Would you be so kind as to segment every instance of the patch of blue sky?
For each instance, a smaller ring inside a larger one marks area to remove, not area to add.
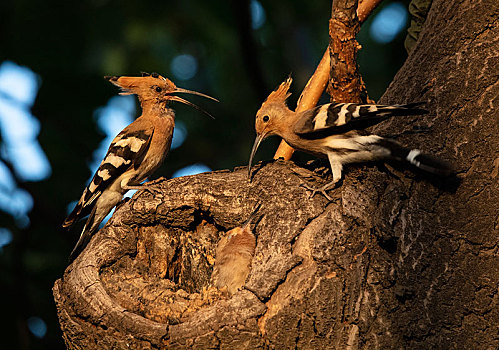
[[[176,178],[177,177],[193,175],[197,174],[212,171],[209,167],[204,164],[200,163],[196,163],[185,167],[180,169],[173,173],[172,178]]]
[[[3,144],[2,154],[12,165],[18,177],[24,181],[40,181],[50,176],[51,172],[50,164],[37,139],[40,129],[40,122],[29,112],[34,102],[39,86],[39,77],[27,67],[23,67],[9,61],[4,61],[0,66],[0,126]]]
[[[37,75],[27,67],[20,66],[13,62],[9,61],[4,61],[0,66],[0,91],[16,101],[29,107],[33,106],[39,87],[39,79]]]
[[[187,136],[187,129],[184,122],[183,122],[179,120],[175,121],[175,125],[172,142],[171,147],[171,149],[175,149],[181,146],[185,140]]]
[[[394,40],[397,36],[406,26],[408,15],[406,7],[400,2],[393,2],[382,8],[373,20],[369,29],[369,32],[373,40],[379,43],[385,44]]]
[[[0,252],[2,252],[3,248],[12,242],[13,238],[12,232],[8,229],[6,228],[0,228]]]
[[[22,228],[29,226],[29,219],[27,215],[31,210],[33,206],[33,200],[30,194],[26,191],[22,189],[16,187],[8,191],[4,191],[3,188],[0,192],[0,210],[1,210],[9,214],[15,219],[18,226]]]
[[[197,59],[193,56],[189,54],[182,54],[174,57],[171,63],[171,70],[177,80],[188,80],[194,77],[198,70],[198,66]]]
[[[27,324],[28,328],[33,335],[38,338],[42,338],[46,336],[47,330],[47,325],[45,321],[41,318],[36,316],[32,316],[27,319]]]
[[[265,23],[266,19],[266,14],[264,9],[262,5],[259,1],[255,0],[250,1],[250,8],[252,27],[255,31],[255,29],[259,29]]]

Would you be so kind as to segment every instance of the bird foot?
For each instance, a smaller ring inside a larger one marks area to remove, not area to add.
[[[315,194],[320,193],[329,201],[331,202],[332,198],[325,192],[335,187],[338,181],[334,181],[327,184],[323,186],[315,188],[310,186],[303,181],[302,182],[301,186],[305,188],[306,190],[311,191],[309,198],[312,198]]]

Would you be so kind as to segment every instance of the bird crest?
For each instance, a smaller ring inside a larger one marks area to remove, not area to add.
[[[214,119],[211,115],[196,105],[180,97],[172,94],[181,93],[193,94],[211,99],[217,102],[219,101],[217,99],[201,93],[177,87],[172,81],[156,73],[148,73],[142,72],[141,77],[129,76],[105,76],[104,78],[113,84],[121,88],[120,95],[127,95],[136,94],[141,102],[141,103],[152,103],[175,101],[183,103],[201,111]]]
[[[284,82],[280,84],[278,88],[275,91],[271,92],[265,101],[264,104],[269,103],[282,103],[286,104],[286,100],[291,94],[289,91],[290,86],[292,82],[293,81],[291,76],[289,76]]]
[[[152,86],[158,85],[162,88],[164,92],[174,92],[176,88],[175,84],[170,80],[156,73],[151,74],[142,72],[142,77],[128,76],[105,76],[104,78],[108,80],[113,84],[121,88],[120,95],[128,95],[133,94],[142,95]]]

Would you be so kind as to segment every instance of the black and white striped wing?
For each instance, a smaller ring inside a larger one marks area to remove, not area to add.
[[[427,114],[426,110],[416,107],[423,103],[417,103],[402,105],[384,105],[366,104],[344,103],[332,103],[316,107],[312,109],[302,112],[294,128],[294,132],[299,135],[303,135],[317,133],[323,133],[334,134],[343,133],[355,129],[362,129],[375,124],[389,117],[403,115],[414,115]]]
[[[72,212],[63,223],[63,227],[71,226],[75,221],[89,214],[93,203],[110,184],[133,166],[136,170],[139,167],[147,152],[155,129],[130,131],[125,128],[115,138],[112,142],[105,157],[93,177],[91,182],[85,189],[79,201]]]

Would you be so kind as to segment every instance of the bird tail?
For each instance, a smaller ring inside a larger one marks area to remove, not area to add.
[[[83,207],[81,203],[79,202],[78,202],[73,210],[64,221],[62,224],[62,227],[67,228],[73,225],[81,216],[80,214],[81,214]]]
[[[422,108],[417,107],[424,105],[424,102],[417,102],[401,105],[381,106],[377,105],[378,109],[377,115],[383,115],[386,111],[386,115],[393,116],[401,115],[405,116],[414,115],[421,115],[426,114],[429,112]]]
[[[92,237],[96,227],[98,227],[98,224],[95,219],[96,207],[95,205],[89,216],[86,222],[79,239],[76,244],[69,256],[69,263],[73,262],[73,261],[83,250],[87,245]],[[70,219],[71,214],[70,214],[64,223]]]
[[[91,198],[86,200],[88,188],[86,188],[82,196],[78,202],[75,206],[73,210],[67,217],[62,224],[62,228],[68,228],[72,226],[76,222],[90,214],[92,206],[93,201],[97,198],[100,193],[94,193]]]
[[[406,162],[414,166],[427,172],[435,174],[439,176],[446,177],[452,174],[452,169],[449,164],[435,157],[423,153],[418,149],[410,149],[402,146],[395,141],[383,138],[377,143],[381,146],[389,150],[391,158],[399,161]]]

